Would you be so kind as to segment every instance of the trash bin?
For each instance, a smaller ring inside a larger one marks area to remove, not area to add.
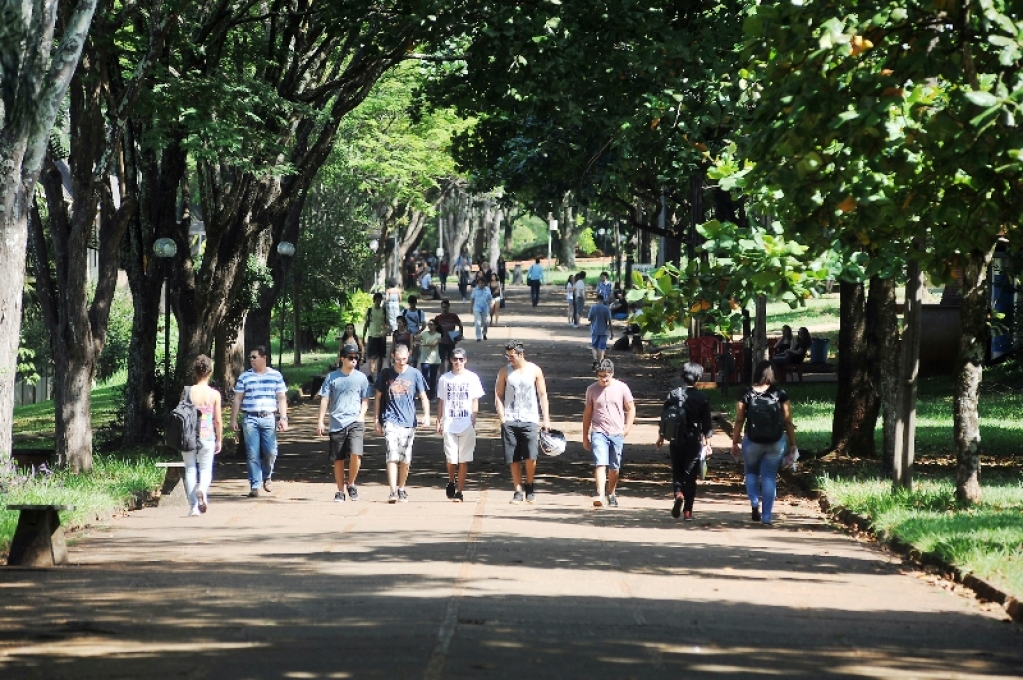
[[[827,363],[828,355],[829,340],[826,338],[818,338],[812,340],[810,352],[810,359],[811,363]]]

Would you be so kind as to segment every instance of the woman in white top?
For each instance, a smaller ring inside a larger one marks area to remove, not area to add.
[[[222,419],[221,396],[219,392],[208,385],[212,370],[212,362],[207,355],[199,355],[194,362],[192,369],[197,382],[187,390],[189,398],[199,411],[199,432],[201,445],[197,451],[181,451],[185,467],[185,489],[191,510],[189,516],[197,516],[206,512],[208,501],[208,493],[211,482],[214,455],[220,452],[222,444]]]
[[[580,318],[583,314],[587,289],[586,290],[585,272],[580,272],[575,276],[574,292],[573,327],[578,327]]]
[[[436,399],[436,390],[440,369],[441,361],[438,348],[441,338],[441,334],[434,321],[430,320],[418,337],[420,349],[420,368],[428,387],[428,395],[431,400]]]

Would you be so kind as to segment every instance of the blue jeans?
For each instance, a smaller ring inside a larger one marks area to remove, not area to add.
[[[624,435],[610,435],[591,429],[590,436],[591,450],[595,466],[604,466],[616,471],[621,468],[624,440]]]
[[[196,489],[201,489],[205,495],[208,495],[212,474],[215,446],[215,439],[201,440],[201,447],[196,451],[181,451],[185,469],[184,485],[190,508],[196,506],[197,502]]]
[[[767,444],[754,443],[744,436],[741,450],[744,463],[746,488],[752,507],[757,508],[762,503],[761,518],[764,523],[771,523],[773,504],[776,497],[776,478],[783,456],[786,440],[784,436],[775,443]]]
[[[528,284],[530,288],[531,303],[534,308],[538,305],[540,298],[541,281],[536,279],[529,279]]]
[[[432,400],[436,397],[436,391],[441,365],[437,364],[421,363],[420,370],[428,387],[428,398]]]
[[[258,489],[264,481],[270,481],[277,454],[276,427],[275,416],[271,415],[261,418],[250,415],[244,415],[241,426],[243,433],[246,451],[250,488]]]
[[[477,340],[481,340],[483,336],[487,334],[489,317],[488,318],[489,308],[482,308],[482,309],[474,307],[473,312],[476,336]]]

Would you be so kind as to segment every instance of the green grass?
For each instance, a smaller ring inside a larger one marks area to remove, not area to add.
[[[580,272],[586,272],[586,282],[588,287],[592,289],[599,280],[599,276],[602,271],[607,271],[613,280],[613,259],[607,258],[598,262],[591,261],[583,262],[577,262],[576,267],[571,270],[562,271],[552,268],[549,273],[549,284],[563,288],[567,282],[570,276],[574,276]],[[540,262],[546,267],[546,259]],[[623,277],[624,275],[625,266],[623,262]]]
[[[134,493],[156,490],[163,481],[164,471],[155,465],[158,459],[151,449],[138,449],[113,455],[97,454],[94,460],[94,467],[91,473],[76,475],[66,470],[32,476],[10,470],[0,470],[0,553],[7,553],[17,522],[18,512],[6,510],[6,504],[66,504],[75,506],[75,510],[61,513],[62,524],[73,528],[84,526],[126,508]]]
[[[56,446],[52,435],[55,426],[54,401],[43,402],[18,406],[14,410],[13,434],[22,441],[15,441],[15,447],[45,448]],[[106,425],[116,417],[118,407],[115,402],[117,393],[126,381],[126,374],[122,372],[92,391],[92,425],[94,430]]]
[[[821,487],[829,501],[869,517],[881,536],[900,538],[922,551],[936,553],[949,562],[996,584],[1017,598],[1023,598],[1023,482],[1019,476],[987,475],[984,482],[982,503],[967,510],[957,509],[954,498],[954,482],[946,477],[917,479],[913,492],[892,493],[890,481],[870,478],[850,479],[821,478]]]

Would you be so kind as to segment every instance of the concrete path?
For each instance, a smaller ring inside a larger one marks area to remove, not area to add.
[[[831,530],[809,501],[781,501],[774,530],[751,523],[737,473],[723,455],[715,458],[692,524],[671,519],[666,453],[653,449],[664,371],[630,356],[613,356],[640,401],[640,425],[630,438],[620,509],[591,508],[590,466],[579,442],[583,390],[591,379],[586,330],[566,326],[559,292],[551,291],[537,310],[529,308],[527,290],[519,287],[487,343],[466,342],[471,364],[491,391],[506,337],[526,340],[527,355],[547,370],[555,421],[573,440],[565,456],[540,461],[536,505],[510,505],[511,487],[497,440],[490,394],[465,504],[446,501],[440,438],[423,433],[417,441],[408,504],[387,505],[380,439],[370,436],[358,502],[334,503],[324,443],[313,436],[315,404],[293,410],[292,431],[283,437],[275,491],[256,500],[245,498],[244,466],[237,458],[220,461],[208,515],[188,519],[179,508],[151,508],[118,518],[80,535],[70,551],[74,567],[44,571],[0,569],[0,678],[426,678],[705,678],[800,677],[1010,678],[1023,676],[1023,633],[998,610],[951,591],[891,557]]]

